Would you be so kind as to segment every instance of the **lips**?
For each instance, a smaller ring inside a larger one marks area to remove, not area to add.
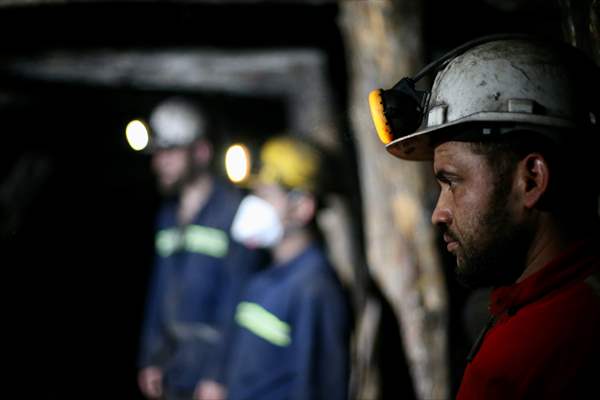
[[[443,236],[443,238],[447,245],[447,249],[450,253],[458,247],[458,241],[453,238],[453,237],[446,233]]]

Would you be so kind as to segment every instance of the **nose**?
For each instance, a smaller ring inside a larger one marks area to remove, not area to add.
[[[433,224],[437,226],[446,225],[450,225],[452,221],[452,214],[450,209],[444,202],[441,193],[438,199],[437,203],[432,213],[431,220]]]

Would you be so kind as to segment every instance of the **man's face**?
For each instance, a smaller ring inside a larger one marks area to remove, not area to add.
[[[448,250],[456,256],[456,271],[459,281],[470,287],[500,286],[513,283],[525,268],[525,258],[528,240],[527,229],[516,219],[514,211],[516,205],[512,190],[513,176],[498,180],[493,168],[488,163],[484,156],[474,153],[468,143],[458,142],[446,142],[436,147],[434,155],[434,171],[441,188],[437,204],[432,215],[432,222],[442,230]]]
[[[160,149],[155,152],[152,157],[152,167],[157,177],[158,184],[159,188],[163,194],[170,195],[178,193],[186,180],[190,172],[190,156],[188,148],[171,148],[169,149]]]
[[[255,186],[253,193],[265,200],[273,206],[286,232],[294,231],[305,227],[314,214],[314,210],[307,212],[311,215],[306,215],[307,205],[312,204],[311,195],[301,191],[288,191],[278,184],[270,184],[262,183]]]
[[[285,223],[287,219],[287,215],[289,200],[287,192],[277,184],[273,184],[259,183],[254,187],[253,192],[255,195],[260,197],[264,200],[271,204],[277,213],[281,221]]]

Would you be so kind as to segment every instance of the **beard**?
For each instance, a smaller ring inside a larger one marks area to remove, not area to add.
[[[207,165],[190,165],[185,170],[174,176],[157,177],[157,189],[162,196],[167,198],[178,197],[185,187],[200,177],[208,175],[210,171]]]
[[[183,177],[179,177],[178,179],[170,180],[158,178],[157,181],[157,188],[160,194],[164,197],[169,198],[177,196],[180,193],[184,186],[185,180]]]
[[[456,254],[457,265],[455,270],[458,281],[469,288],[496,287],[513,284],[525,270],[527,253],[532,236],[530,229],[526,225],[516,223],[507,206],[507,196],[499,193],[493,193],[490,206],[486,213],[475,219],[472,230],[459,235],[446,228],[446,234],[451,237],[459,243]]]

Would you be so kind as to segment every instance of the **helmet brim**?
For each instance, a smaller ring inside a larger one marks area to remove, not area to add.
[[[518,126],[522,128],[526,127],[532,131],[536,131],[535,127],[557,128],[571,129],[577,127],[572,121],[554,117],[526,113],[504,112],[482,112],[467,116],[458,120],[440,125],[427,128],[397,139],[386,145],[386,150],[396,157],[407,160],[416,161],[427,161],[433,159],[435,145],[441,143],[437,139],[440,134],[448,134],[450,139],[454,133],[459,133],[469,128],[474,124],[482,124],[490,126],[502,124],[508,124]],[[482,132],[481,137],[485,136]]]

